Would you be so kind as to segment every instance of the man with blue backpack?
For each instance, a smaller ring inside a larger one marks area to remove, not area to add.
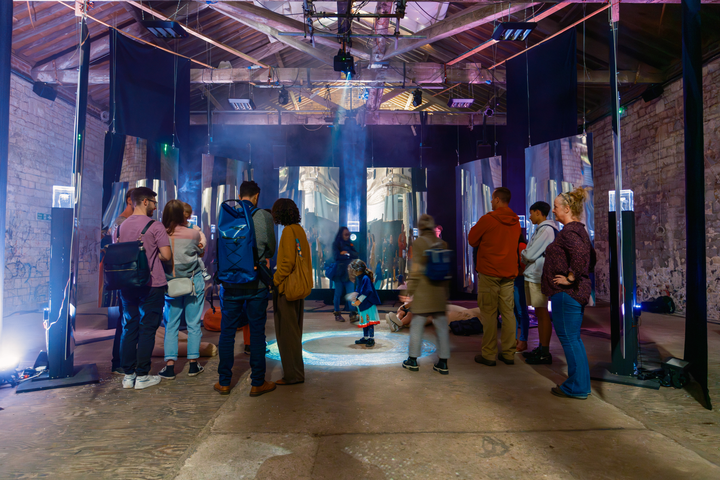
[[[538,329],[539,343],[538,347],[530,352],[523,352],[527,364],[552,364],[552,357],[549,350],[549,345],[552,333],[552,324],[548,309],[548,299],[542,292],[540,286],[545,258],[545,250],[555,239],[558,232],[555,221],[546,219],[551,208],[548,203],[540,201],[533,204],[529,209],[531,222],[537,226],[526,248],[521,255],[521,260],[526,266],[524,273],[525,280],[524,285],[527,303],[533,307],[538,323]]]
[[[244,181],[240,187],[240,200],[230,200],[223,202],[218,213],[217,270],[215,281],[220,284],[221,322],[221,332],[219,342],[219,380],[213,388],[224,396],[230,393],[234,358],[235,335],[242,322],[246,318],[250,329],[251,347],[250,351],[251,385],[250,396],[259,396],[274,390],[277,386],[272,382],[265,381],[266,363],[264,347],[269,288],[272,284],[272,276],[267,266],[267,261],[274,256],[276,248],[273,217],[270,213],[257,207],[260,189],[254,181]]]

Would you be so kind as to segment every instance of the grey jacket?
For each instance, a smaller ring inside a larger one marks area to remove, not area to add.
[[[526,248],[522,253],[521,258],[522,263],[527,266],[523,274],[526,281],[539,284],[541,281],[545,258],[544,253],[547,247],[554,241],[557,228],[555,221],[547,220],[537,226]]]

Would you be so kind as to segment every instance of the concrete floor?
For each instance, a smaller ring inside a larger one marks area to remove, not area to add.
[[[565,365],[561,348],[553,337],[554,365],[530,367],[520,360],[513,366],[485,367],[472,361],[479,348],[479,337],[452,337],[451,375],[441,376],[431,370],[435,355],[420,359],[420,372],[408,372],[397,363],[373,366],[306,366],[306,383],[282,388],[258,398],[248,397],[247,360],[237,349],[237,384],[231,395],[223,398],[211,391],[218,359],[207,360],[208,371],[193,381],[186,376],[142,392],[122,391],[118,378],[109,377],[108,340],[78,347],[80,361],[98,361],[104,381],[99,385],[17,395],[5,386],[0,393],[0,478],[25,478],[332,479],[468,479],[497,478],[616,479],[621,478],[720,479],[720,418],[717,411],[704,410],[693,396],[693,388],[650,390],[593,381],[593,395],[585,401],[559,399],[549,394],[550,388],[564,379]],[[642,332],[644,358],[682,356],[683,318],[644,314]],[[380,349],[365,351],[354,347],[351,336],[310,341],[307,348],[317,353],[347,353],[350,359],[391,352],[393,343],[407,337],[407,330],[391,335],[384,324],[378,326]],[[583,338],[592,364],[609,358],[607,308],[588,308]],[[710,396],[720,402],[720,325],[709,325]],[[335,323],[326,308],[306,314],[305,333],[357,329],[347,323]],[[268,379],[278,379],[283,375],[279,361],[268,360]],[[426,328],[426,339],[435,343],[433,327]],[[536,342],[536,331],[531,329],[531,346]],[[272,320],[266,331],[273,337]],[[157,359],[154,371],[163,363]]]

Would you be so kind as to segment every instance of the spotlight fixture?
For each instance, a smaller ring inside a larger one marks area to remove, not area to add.
[[[164,39],[183,38],[188,37],[187,31],[182,27],[180,23],[172,21],[167,21],[143,20],[142,23],[153,35],[159,38]]]
[[[484,116],[488,117],[492,117],[494,114],[494,108],[490,106],[488,106],[484,111]]]
[[[529,22],[503,22],[496,26],[491,38],[497,41],[524,41],[537,25],[537,23]]]
[[[354,62],[354,58],[348,53],[344,49],[340,49],[337,54],[334,58],[333,67],[334,65],[334,71],[346,73],[344,74],[348,75],[355,75]]]
[[[447,106],[451,108],[468,108],[473,104],[474,100],[475,99],[469,99],[451,98],[448,102]]]
[[[421,105],[423,101],[422,96],[422,91],[419,89],[415,89],[412,93],[413,98],[412,103],[413,106],[417,107]]]
[[[233,106],[234,110],[241,111],[250,111],[256,109],[255,105],[252,99],[228,99],[229,103]]]
[[[282,87],[279,92],[278,97],[278,103],[281,105],[287,105],[289,101],[289,92],[284,88],[286,87]]]

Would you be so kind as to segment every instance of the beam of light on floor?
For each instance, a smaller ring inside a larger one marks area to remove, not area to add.
[[[348,337],[347,348],[348,354],[335,354],[310,352],[303,347],[303,360],[306,365],[331,366],[371,366],[391,364],[400,365],[408,356],[409,336],[382,332],[375,333],[376,347],[364,349],[360,352],[354,349],[354,340],[362,337],[362,331],[350,332],[327,331],[325,332],[316,332],[303,334],[302,340],[303,344],[315,340],[333,337]],[[423,340],[421,346],[421,357],[429,356],[437,350],[433,343]],[[265,357],[276,360],[281,360],[277,342],[270,342],[268,346],[269,352]],[[381,351],[378,349],[390,344],[390,349]]]

